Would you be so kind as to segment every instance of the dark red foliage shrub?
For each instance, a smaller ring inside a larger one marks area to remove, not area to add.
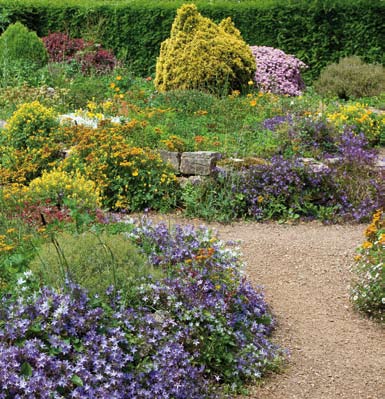
[[[116,65],[117,60],[111,51],[102,48],[101,46],[90,41],[88,42],[78,38],[70,38],[67,34],[59,32],[52,33],[42,39],[49,54],[49,60],[52,62],[70,62],[75,61],[81,66],[82,74],[90,74],[92,71],[98,74],[102,74],[112,71]]]
[[[84,74],[88,74],[94,72],[98,74],[102,74],[107,73],[113,70],[116,65],[117,61],[115,57],[111,51],[104,49],[97,45],[91,45],[83,51],[79,51],[75,56],[75,60],[81,65],[81,69]]]
[[[54,62],[59,62],[68,61],[72,60],[75,55],[78,51],[82,50],[86,47],[87,43],[82,39],[71,39],[67,34],[59,32],[55,32],[50,34],[42,39],[47,50],[49,55],[49,61]]]

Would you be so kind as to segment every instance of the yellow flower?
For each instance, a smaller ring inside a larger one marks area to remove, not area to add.
[[[119,74],[116,78],[116,80],[120,81],[122,78]]]
[[[367,249],[368,249],[372,248],[373,244],[371,242],[367,241],[365,241],[362,246],[362,248]]]
[[[253,86],[254,84],[255,83],[251,80],[247,82],[249,83],[248,84],[249,86]]]
[[[255,100],[250,101],[250,105],[251,107],[255,107],[257,103],[258,102],[254,99]]]
[[[365,232],[365,236],[368,237],[370,237],[377,232],[377,229],[375,224],[373,222],[372,224],[368,226]]]
[[[385,234],[381,234],[379,238],[379,243],[383,245],[385,245]]]
[[[261,195],[260,194],[257,198],[257,202],[260,203],[262,203],[264,201],[264,197]]]
[[[114,82],[113,82],[111,83],[110,84],[110,88],[112,88],[112,89],[116,87],[114,86],[116,86]]]
[[[138,177],[138,173],[139,174],[137,169],[132,172],[132,176],[136,177],[137,175]]]

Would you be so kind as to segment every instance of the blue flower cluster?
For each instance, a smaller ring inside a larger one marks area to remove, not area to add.
[[[280,125],[287,129],[287,146],[297,145],[302,151],[289,158],[280,155],[274,157],[264,164],[253,166],[244,172],[243,177],[233,188],[234,194],[241,194],[245,200],[249,215],[257,219],[267,219],[285,216],[287,214],[319,218],[323,211],[325,219],[338,220],[351,220],[359,222],[369,218],[374,211],[385,205],[385,195],[382,186],[383,177],[375,167],[376,151],[370,148],[364,134],[355,132],[353,128],[347,126],[339,136],[324,122],[304,118],[299,122],[298,118],[292,115],[285,117],[276,117],[263,121],[263,127],[276,132]],[[323,161],[315,165],[307,164],[301,156],[306,155],[307,150],[314,157]],[[283,147],[281,152],[285,153],[288,149]]]
[[[144,221],[128,234],[130,240],[136,243],[155,265],[165,270],[168,277],[155,282],[150,278],[138,281],[138,295],[136,304],[126,303],[124,292],[117,296],[111,288],[108,301],[89,297],[83,289],[70,283],[59,292],[47,287],[38,288],[33,275],[27,271],[19,281],[16,291],[2,298],[0,305],[0,398],[119,398],[198,399],[219,397],[223,385],[235,389],[245,382],[260,377],[262,373],[273,366],[284,353],[267,339],[274,324],[260,289],[253,288],[242,275],[238,251],[215,238],[206,228],[178,227],[170,231],[164,224],[154,225]]]

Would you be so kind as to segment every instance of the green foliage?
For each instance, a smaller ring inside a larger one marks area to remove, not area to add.
[[[217,25],[209,19],[202,16],[198,11],[195,5],[183,5],[178,11],[171,29],[171,37],[162,43],[159,57],[156,66],[155,87],[161,92],[178,89],[199,89],[219,93],[225,93],[231,90],[244,88],[255,72],[255,62],[249,48],[229,18]]]
[[[331,62],[336,62],[339,58],[355,54],[364,57],[367,62],[385,63],[385,42],[383,38],[383,19],[385,3],[380,0],[373,0],[369,2],[365,0],[300,0],[296,1],[278,0],[240,1],[232,0],[196,1],[203,15],[217,21],[230,16],[248,44],[269,46],[280,49],[299,58],[310,67],[304,75],[308,82],[314,77],[318,76],[321,69]],[[41,36],[57,31],[66,32],[73,37],[89,37],[109,48],[113,49],[115,54],[128,63],[134,72],[143,76],[153,73],[161,42],[169,36],[170,29],[175,16],[175,10],[183,4],[183,0],[169,1],[140,0],[120,1],[85,0],[81,2],[73,0],[62,1],[40,0],[0,0],[0,5],[7,19],[14,22],[20,20]]]
[[[325,96],[333,97],[337,97],[344,100],[365,97],[377,96],[385,91],[385,69],[382,65],[376,64],[368,64],[363,61],[357,56],[342,58],[338,63],[334,63],[328,66],[322,71],[320,76],[314,85],[317,92]]]
[[[202,182],[192,183],[187,183],[183,189],[182,197],[184,205],[184,211],[187,217],[198,217],[209,221],[213,220],[223,222],[228,222],[244,216],[247,212],[245,200],[242,194],[231,190],[232,186],[237,185],[237,175],[232,173],[227,174],[220,174],[214,178],[208,178]]]
[[[11,289],[17,278],[18,274],[26,270],[28,264],[35,254],[35,244],[40,240],[30,227],[26,224],[24,220],[11,209],[12,201],[17,200],[14,196],[11,198],[5,198],[6,194],[2,188],[0,190],[0,292]]]
[[[3,80],[7,81],[14,71],[26,69],[29,71],[37,69],[47,63],[48,59],[48,54],[41,39],[33,32],[29,31],[24,25],[17,21],[15,24],[10,25],[0,37],[0,70]]]
[[[32,101],[34,102],[22,104],[12,116],[8,122],[5,134],[7,135],[8,140],[8,144],[17,149],[41,147],[47,137],[49,137],[54,129],[58,127],[59,124],[57,116],[53,109],[45,107],[37,101]]]
[[[0,119],[9,119],[14,112],[24,103],[29,103],[37,100],[42,105],[48,108],[53,108],[56,110],[64,110],[66,106],[66,99],[69,95],[68,90],[63,88],[56,88],[54,90],[46,85],[35,87],[25,83],[24,84],[15,86],[9,86],[4,88],[0,88]]]
[[[59,289],[63,288],[67,275],[74,282],[87,289],[91,295],[97,294],[103,296],[106,290],[112,285],[118,290],[122,290],[124,294],[135,299],[135,287],[138,283],[138,279],[152,275],[157,277],[161,276],[161,272],[148,265],[135,246],[133,246],[125,236],[121,234],[113,235],[106,233],[85,232],[79,235],[75,234],[62,233],[41,247],[37,255],[30,264],[31,270],[41,278],[42,282]]]

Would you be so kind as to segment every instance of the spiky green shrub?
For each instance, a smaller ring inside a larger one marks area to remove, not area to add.
[[[314,85],[317,92],[323,95],[331,97],[337,97],[345,100],[350,99],[375,96],[380,94],[385,91],[385,68],[379,64],[368,64],[363,61],[357,56],[353,56],[343,58],[337,63],[331,64],[322,71],[320,76]]]
[[[15,63],[21,66],[36,67],[38,68],[46,64],[48,60],[48,54],[42,41],[35,32],[28,30],[21,22],[17,22],[14,24],[10,25],[0,37],[0,58],[1,66],[15,64]]]
[[[241,89],[252,77],[256,69],[255,61],[249,48],[242,38],[240,33],[235,27],[230,18],[225,19],[218,25],[201,15],[194,4],[187,4],[178,9],[177,14],[172,26],[170,37],[163,42],[157,62],[155,84],[160,92],[178,89],[202,89],[217,93],[222,93],[233,89]]]

